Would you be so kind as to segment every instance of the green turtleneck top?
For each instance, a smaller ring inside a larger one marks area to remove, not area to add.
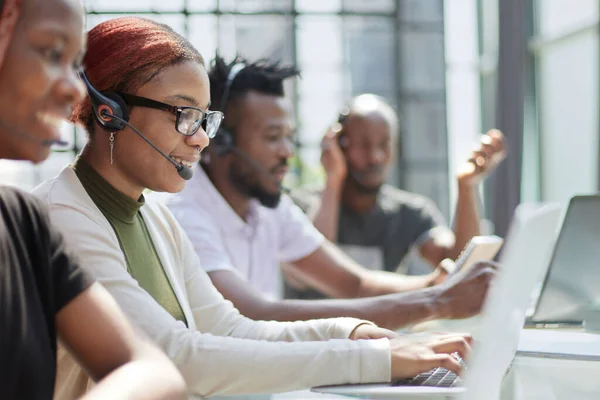
[[[145,202],[143,195],[136,201],[119,191],[111,185],[101,176],[82,158],[78,158],[73,165],[73,169],[84,187],[88,194],[112,226],[115,232],[126,261],[129,274],[166,310],[176,319],[186,323],[185,316],[168,279],[140,211]]]

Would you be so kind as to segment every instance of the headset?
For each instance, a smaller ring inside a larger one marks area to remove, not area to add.
[[[212,140],[211,146],[213,149],[216,155],[221,156],[228,154],[236,149],[235,144],[234,135],[221,124],[221,125],[217,134]],[[236,77],[247,65],[243,63],[236,63],[231,68],[228,74],[220,104],[220,110],[224,113],[227,106],[232,85]]]
[[[343,106],[338,115],[337,122],[340,126],[339,131],[337,135],[338,144],[342,149],[346,147],[347,147],[347,139],[344,135],[344,130],[343,132],[344,124],[350,113],[350,108],[347,106]]]
[[[129,122],[130,117],[127,105],[123,98],[119,95],[113,92],[105,91],[101,92],[96,89],[88,79],[83,69],[79,74],[87,89],[88,95],[93,109],[93,113],[96,120],[106,132],[115,132],[120,131],[128,126],[154,149],[172,164],[176,167],[179,176],[185,180],[190,180],[193,174],[193,170],[175,161],[157,147],[151,141],[132,125]]]

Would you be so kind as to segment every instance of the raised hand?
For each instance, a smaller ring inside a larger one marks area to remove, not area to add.
[[[321,162],[326,172],[327,178],[330,183],[342,183],[346,176],[347,172],[346,162],[341,148],[339,144],[339,136],[342,128],[340,124],[336,123],[329,128],[322,139],[321,146],[322,151],[321,158]]]
[[[464,271],[460,271],[454,275],[449,276],[445,281],[434,288],[439,291],[436,301],[441,309],[441,317],[447,319],[461,319],[471,317],[477,314],[481,311],[483,305],[491,282],[495,275],[497,265],[492,262],[486,261],[477,263],[472,267]]]
[[[482,136],[480,144],[472,153],[467,162],[460,167],[457,177],[459,184],[464,185],[473,185],[478,183],[491,172],[503,161],[506,156],[505,136],[497,129],[492,129]]]

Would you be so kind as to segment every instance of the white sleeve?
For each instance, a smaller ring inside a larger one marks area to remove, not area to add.
[[[293,262],[308,256],[322,246],[325,241],[324,236],[315,228],[313,224],[304,212],[286,195],[282,195],[281,201],[277,209],[280,230],[280,244],[279,254],[281,262]]]
[[[231,302],[224,299],[222,295],[215,287],[206,272],[226,269],[239,272],[232,264],[225,248],[225,242],[213,216],[206,211],[179,197],[176,202],[171,202],[167,207],[163,202],[156,205],[164,209],[163,214],[171,226],[175,241],[180,247],[178,251],[183,261],[186,275],[185,279],[190,302],[198,329],[202,331],[222,336],[231,336],[250,339],[274,341],[319,341],[333,339],[346,339],[359,324],[370,322],[351,318],[338,318],[293,322],[256,321],[243,317]]]
[[[269,321],[256,321],[242,316],[232,303],[225,299],[212,283],[209,276],[200,266],[200,262],[191,242],[176,220],[172,220],[172,224],[175,240],[178,244],[185,274],[186,290],[195,321],[199,330],[221,336],[229,336],[249,339],[273,341],[322,341],[332,339],[347,339],[355,328],[361,324],[370,322],[353,318],[336,318],[289,322]]]
[[[126,271],[125,261],[118,245],[107,229],[88,215],[71,207],[53,205],[50,209],[52,221],[65,233],[68,243],[81,258],[83,268],[89,272],[112,294],[128,317],[155,341],[178,367],[192,393],[203,396],[277,392],[297,390],[319,385],[390,381],[390,352],[388,339],[362,341],[338,340],[292,343],[274,342],[215,336],[223,334],[256,338],[264,335],[273,340],[287,331],[291,340],[298,324],[291,330],[290,325],[268,322],[253,322],[240,315],[230,303],[222,299],[206,274],[198,265],[191,272],[192,265],[186,265],[186,284],[195,321],[201,329],[207,329],[208,334],[188,329],[183,322],[176,320],[155,301]],[[269,333],[274,323],[282,327],[277,333]],[[309,321],[304,329],[311,330]],[[315,327],[316,333],[324,331]],[[193,262],[194,256],[185,263]]]
[[[217,225],[217,221],[213,218],[207,210],[203,210],[199,207],[195,205],[192,201],[181,196],[169,198],[166,202],[163,202],[183,229],[193,245],[194,251],[198,255],[202,267],[205,271],[210,272],[222,270],[228,270],[239,274],[238,270],[234,266],[226,250],[224,241],[220,230]]]

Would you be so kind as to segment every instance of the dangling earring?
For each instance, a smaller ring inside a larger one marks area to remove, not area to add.
[[[110,163],[112,166],[113,162],[113,157],[114,143],[115,139],[114,132],[111,132],[109,140],[110,144]]]

